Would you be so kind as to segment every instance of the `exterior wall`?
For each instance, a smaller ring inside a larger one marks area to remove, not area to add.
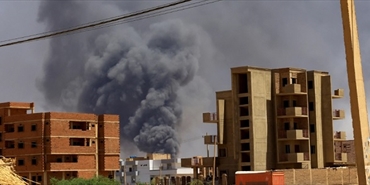
[[[292,185],[302,185],[323,184],[327,185],[348,184],[357,184],[357,169],[355,168],[325,168],[323,169],[298,169],[282,170],[284,173],[285,184]]]
[[[225,104],[224,125],[224,137],[223,144],[219,144],[217,148],[218,148],[218,153],[220,164],[218,167],[219,171],[228,175],[231,183],[233,182],[235,172],[238,171],[239,165],[238,166],[239,158],[239,148],[235,146],[240,144],[239,139],[241,134],[237,131],[238,126],[233,123],[233,116],[232,91],[222,91],[220,92],[216,92],[216,100],[222,99],[225,100]],[[219,115],[218,111],[216,115]],[[218,131],[218,136],[220,133]]]

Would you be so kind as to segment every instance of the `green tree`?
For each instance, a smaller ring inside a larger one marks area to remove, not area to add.
[[[106,177],[99,176],[90,179],[74,178],[66,180],[59,180],[55,178],[52,178],[50,181],[51,185],[117,185],[121,184],[117,181],[110,179]]]

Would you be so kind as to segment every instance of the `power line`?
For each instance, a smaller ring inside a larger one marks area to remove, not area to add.
[[[141,15],[160,10],[170,7],[174,6],[187,2],[192,1],[190,0],[184,0],[172,3],[171,3],[157,7],[152,8],[137,12],[109,19],[97,22],[92,22],[94,23],[87,24],[69,29],[43,34],[36,34],[36,36],[31,38],[21,37],[22,38],[27,38],[22,40],[18,40],[19,38],[13,39],[11,40],[17,40],[19,41],[16,41],[3,44],[0,45],[0,47],[3,47],[22,43],[27,42],[38,40],[46,38],[65,34],[82,30],[95,27],[114,22],[130,18]]]
[[[149,18],[180,11],[205,5],[221,1],[222,0],[204,0],[181,6],[166,10],[164,9],[166,8],[178,5],[187,2],[192,0],[184,0],[164,5],[157,7],[119,16],[109,18],[84,24],[74,27],[67,29],[59,30],[51,32],[46,32],[27,36],[1,41],[0,42],[5,44],[0,44],[0,47],[2,47],[19,44],[32,41],[39,40],[62,35],[66,35],[88,31],[117,25]]]

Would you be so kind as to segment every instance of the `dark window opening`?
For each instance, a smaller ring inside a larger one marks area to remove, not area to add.
[[[294,123],[294,130],[298,129],[298,123]]]
[[[15,148],[15,142],[13,141],[5,141],[5,148],[10,149]]]
[[[293,100],[293,105],[291,106],[296,107],[297,107],[297,101],[295,100]]]
[[[129,171],[130,172],[132,172],[132,168],[130,166]]]
[[[250,154],[248,153],[241,153],[241,162],[250,162]]]
[[[249,104],[249,100],[248,97],[243,97],[239,98],[239,104],[241,105],[245,105]]]
[[[226,157],[226,149],[219,149],[219,153],[218,156],[221,157]]]
[[[19,125],[18,128],[18,132],[23,132],[24,130],[24,129],[23,125]]]
[[[61,163],[62,162],[62,158],[58,158],[57,157],[56,162]]]
[[[24,160],[23,159],[19,159],[18,162],[18,166],[23,166],[24,164]]]
[[[251,167],[249,166],[242,166],[242,171],[251,171]]]
[[[238,79],[239,81],[239,93],[248,93],[248,75],[246,74],[240,74],[238,75],[239,79]]]
[[[83,138],[70,138],[70,146],[86,146],[84,145],[85,143],[85,139]]]
[[[249,151],[250,149],[250,144],[248,143],[242,143],[241,146],[241,151]]]
[[[3,151],[4,150],[0,149],[0,155],[3,155]]]
[[[314,103],[313,102],[309,102],[309,111],[314,111]]]
[[[290,153],[290,145],[285,145],[285,153]]]
[[[310,132],[313,133],[315,132],[315,125],[314,124],[310,124]]]
[[[14,124],[5,124],[4,128],[5,126],[5,132],[9,132],[10,133],[15,131]]]
[[[311,145],[311,154],[315,154],[316,152],[316,147],[313,145]]]
[[[289,130],[290,128],[290,123],[289,122],[285,122],[284,125],[284,130]]]
[[[284,108],[290,107],[289,106],[289,100],[284,100],[283,103]]]
[[[42,176],[38,176],[37,181],[40,182],[42,181]]]
[[[73,156],[72,158],[72,162],[78,162],[78,157],[77,156]]]
[[[313,84],[314,86],[313,81],[309,80],[311,81],[308,81],[308,89],[313,89]]]
[[[36,131],[36,125],[31,125],[31,131]]]
[[[295,145],[295,153],[299,153],[300,151],[300,146],[299,145]]]
[[[240,107],[240,116],[249,116],[249,111],[248,107]]]
[[[72,123],[72,121],[68,124],[70,124],[70,129],[74,129],[83,130],[83,131],[88,130],[88,122],[77,122],[73,121]]]
[[[0,143],[2,140],[2,133],[0,131]]]
[[[31,142],[31,148],[36,148],[37,147],[37,143],[35,142]]]
[[[249,120],[241,120],[240,122],[240,126],[241,128],[245,127],[249,127]]]
[[[18,148],[21,149],[25,148],[24,147],[24,143],[23,142],[19,142],[18,144]]]
[[[282,85],[283,87],[288,84],[288,79],[287,78],[283,78],[282,81]]]
[[[33,165],[37,165],[37,159],[35,158],[34,157],[31,161],[32,166]]]
[[[2,125],[2,117],[0,117],[0,125]]]
[[[296,84],[297,82],[297,78],[292,78],[292,84]]]
[[[250,135],[249,130],[241,130],[240,132],[240,136],[242,140],[245,139],[250,139]]]

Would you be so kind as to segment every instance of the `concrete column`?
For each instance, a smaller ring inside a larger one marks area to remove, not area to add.
[[[221,178],[222,181],[222,185],[227,185],[227,174],[222,174],[222,180]]]

